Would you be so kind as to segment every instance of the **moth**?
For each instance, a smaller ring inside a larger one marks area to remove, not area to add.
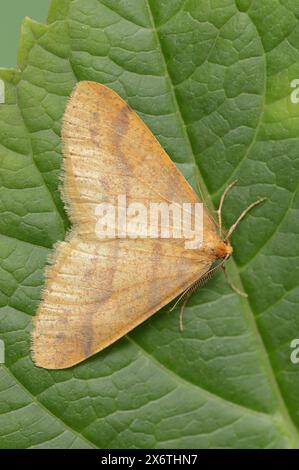
[[[47,269],[44,293],[34,321],[34,330],[32,334],[32,357],[37,366],[49,369],[59,369],[71,367],[102,350],[129,332],[171,301],[181,295],[181,324],[183,309],[191,293],[219,269],[232,254],[232,247],[229,240],[238,223],[261,199],[257,200],[246,209],[224,236],[221,213],[225,196],[234,183],[230,184],[222,195],[218,212],[218,223],[214,222],[207,209],[203,209],[203,243],[199,249],[187,249],[183,238],[118,237],[101,239],[97,236],[97,206],[102,203],[114,203],[118,194],[125,194],[128,201],[137,201],[147,207],[152,201],[174,203],[199,203],[199,198],[148,128],[134,111],[112,90],[98,83],[84,81],[78,83],[69,99],[63,119],[62,130],[63,155],[62,196],[73,227],[65,240],[56,245],[51,263]]]

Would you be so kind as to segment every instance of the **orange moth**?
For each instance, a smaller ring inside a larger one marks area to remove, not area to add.
[[[197,250],[186,247],[185,238],[145,237],[127,237],[123,235],[107,238],[99,238],[97,230],[97,207],[103,203],[110,207],[114,205],[119,194],[125,195],[127,202],[137,201],[147,208],[151,202],[175,204],[194,204],[200,202],[196,194],[148,128],[133,110],[114,91],[98,83],[85,81],[77,84],[68,103],[64,116],[62,130],[63,152],[63,180],[62,194],[72,224],[72,228],[65,241],[57,243],[52,262],[46,273],[46,284],[34,323],[32,338],[32,356],[37,366],[49,369],[61,369],[75,365],[110,345],[148,318],[179,295],[182,302],[181,313],[190,294],[213,274],[228,259],[232,252],[229,239],[237,224],[251,208],[258,204],[261,200],[256,201],[244,211],[226,235],[222,236],[221,210],[224,198],[233,183],[226,190],[222,196],[218,213],[218,225],[214,222],[207,210],[203,208],[203,243]]]

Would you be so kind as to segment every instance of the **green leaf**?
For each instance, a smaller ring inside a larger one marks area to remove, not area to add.
[[[6,349],[6,363],[0,367],[0,448],[54,447],[165,448],[251,447],[258,448],[299,447],[299,366],[292,363],[290,343],[299,333],[299,292],[298,245],[299,107],[290,100],[292,80],[299,77],[299,12],[296,0],[210,0],[174,0],[170,2],[155,0],[52,0],[47,26],[25,19],[22,28],[18,70],[1,70],[0,77],[5,83],[6,101],[0,108],[0,331]],[[85,78],[109,85],[123,96],[145,121],[180,168],[196,187],[198,180],[209,205],[216,207],[221,193],[229,181],[237,177],[238,183],[225,204],[225,221],[228,227],[246,206],[258,197],[267,196],[267,202],[253,211],[239,227],[233,238],[234,260],[229,262],[229,276],[248,293],[248,299],[241,298],[230,289],[223,276],[219,275],[191,299],[185,314],[184,333],[178,332],[178,312],[160,312],[128,336],[84,363],[65,371],[46,371],[34,367],[30,354],[31,321],[40,298],[44,268],[54,243],[64,238],[69,225],[58,191],[61,158],[60,135],[61,118],[68,97],[75,83]]]

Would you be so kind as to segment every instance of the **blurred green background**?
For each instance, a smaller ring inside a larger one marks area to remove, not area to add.
[[[37,21],[44,22],[46,21],[50,0],[0,0],[0,67],[14,67],[16,66],[20,32],[20,28],[22,20],[26,15]]]

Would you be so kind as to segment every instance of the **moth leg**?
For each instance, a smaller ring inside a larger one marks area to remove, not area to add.
[[[179,297],[176,301],[174,305],[168,310],[169,313],[173,311],[184,298],[188,292],[191,287],[190,287],[186,289]]]
[[[183,300],[185,304],[185,297],[189,298],[192,293],[193,293],[212,277],[212,273],[214,272],[215,268],[210,269],[210,270],[203,274],[201,278],[200,278],[192,284],[184,291],[183,292],[176,301],[174,305],[169,309],[169,312],[172,312],[178,305]]]
[[[187,289],[179,299],[179,301],[183,299],[183,302],[180,308],[179,321],[180,326],[179,327],[180,331],[183,332],[183,316],[186,305],[189,299],[193,293],[194,293],[200,288],[209,280],[213,277],[213,276],[223,264],[221,262],[220,264],[210,269],[200,278],[192,285]],[[175,304],[176,306],[178,302]]]
[[[180,332],[183,332],[184,328],[183,327],[183,316],[185,309],[187,303],[192,293],[192,292],[191,288],[187,293],[183,302],[180,309],[179,320],[179,326]]]
[[[239,295],[246,298],[248,297],[248,294],[238,289],[231,281],[229,277],[227,272],[226,267],[225,265],[222,265],[222,268],[224,272],[227,282],[233,291],[234,291]]]
[[[219,232],[220,238],[222,235],[222,210],[225,198],[230,190],[237,182],[237,180],[234,180],[227,186],[222,194],[217,212],[218,220]]]
[[[215,266],[211,268],[189,287],[184,291],[175,303],[173,307],[169,311],[169,312],[173,311],[180,302],[183,301],[182,306],[181,304],[179,319],[180,317],[180,331],[183,332],[183,314],[187,303],[191,295],[194,293],[208,281],[212,278],[215,273],[221,268],[222,268],[225,262],[229,258],[226,256],[220,263]]]

